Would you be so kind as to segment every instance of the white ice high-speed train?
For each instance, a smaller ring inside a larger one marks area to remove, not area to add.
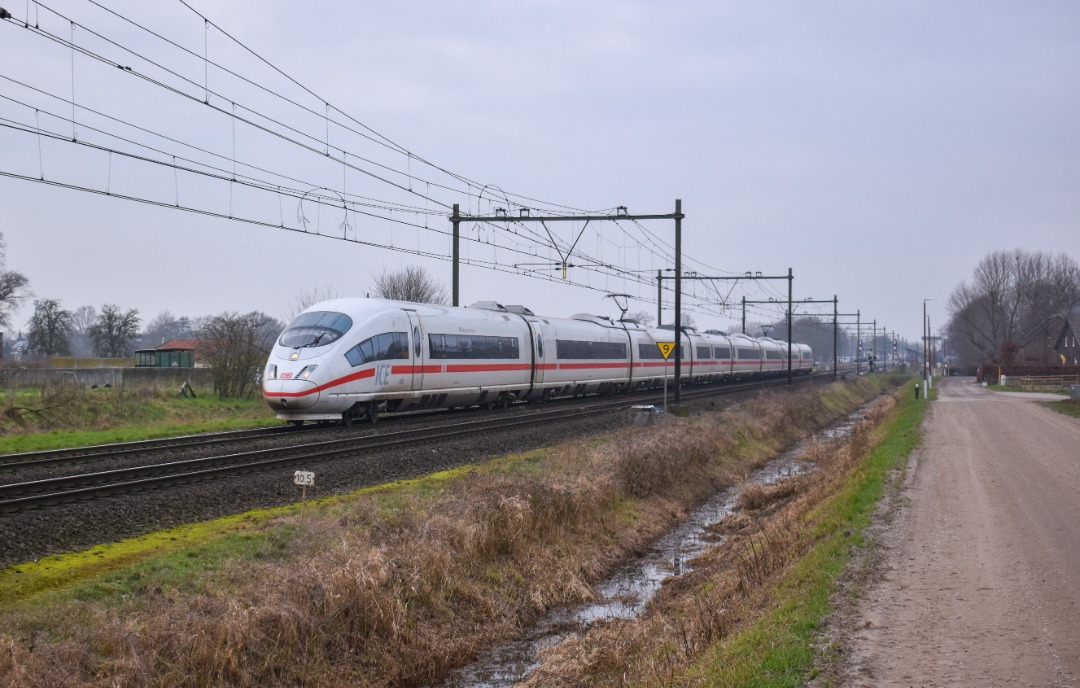
[[[657,388],[667,379],[674,381],[674,354],[665,362],[657,343],[674,341],[672,329],[645,328],[636,323],[583,314],[563,319],[538,316],[523,307],[483,302],[464,308],[364,298],[343,298],[318,303],[298,315],[280,336],[271,353],[263,376],[263,396],[278,418],[297,425],[307,421],[340,421],[349,424],[366,417],[373,422],[381,411],[478,405],[506,405],[512,402]],[[788,345],[775,339],[682,330],[681,375],[683,385],[786,373]],[[811,348],[802,344],[791,344],[792,372],[809,373],[813,365]]]

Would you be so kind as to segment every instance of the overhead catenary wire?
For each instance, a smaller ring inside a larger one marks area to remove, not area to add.
[[[36,90],[70,104],[73,113],[65,120],[71,123],[74,140],[76,121],[83,135],[105,136],[134,149],[126,152],[115,145],[96,144],[93,148],[108,156],[110,168],[105,184],[105,194],[119,198],[123,195],[110,193],[116,182],[111,169],[112,158],[118,155],[171,169],[173,192],[169,207],[182,207],[179,186],[179,173],[196,174],[228,184],[239,184],[276,195],[279,219],[285,217],[281,208],[282,199],[315,203],[345,212],[344,233],[349,233],[348,212],[356,212],[376,220],[404,224],[445,236],[447,231],[431,229],[427,218],[450,205],[444,194],[462,194],[492,203],[485,190],[490,187],[436,164],[386,137],[347,114],[262,57],[182,0],[181,4],[200,18],[203,31],[203,54],[183,48],[178,42],[150,30],[128,17],[124,17],[94,0],[89,0],[91,4],[202,61],[203,83],[199,84],[141,51],[85,26],[84,22],[69,17],[70,35],[66,38],[41,27],[40,21],[23,22],[26,29],[67,48],[72,57],[71,99],[63,99],[42,89]],[[308,154],[333,158],[341,167],[341,190],[326,189],[317,182],[241,159],[236,148],[236,135],[232,135],[233,154],[222,154],[167,135],[151,126],[142,126],[76,101],[74,58],[78,54],[113,68],[124,78],[139,78],[149,85],[201,104],[228,119],[231,128],[241,124],[274,137]],[[323,131],[317,134],[291,125],[273,113],[245,104],[233,94],[220,91],[210,79],[211,67],[265,92],[269,92],[256,81],[210,59],[209,29],[218,31],[316,100],[322,112],[275,92],[273,96],[305,112],[320,116]],[[591,284],[590,271],[647,287],[653,281],[603,259],[604,245],[617,247],[618,262],[625,262],[625,246],[636,245],[639,257],[644,252],[652,262],[668,263],[673,259],[673,248],[635,221],[636,232],[616,222],[624,242],[598,233],[597,257],[557,237],[549,237],[547,242],[530,228],[510,223],[491,224],[487,244],[493,252],[507,251],[511,255],[531,255],[539,244],[567,248],[566,259],[596,265],[585,270],[585,285]],[[146,134],[220,162],[216,165],[191,154],[154,146],[89,123],[81,113],[90,113]],[[414,203],[404,203],[370,195],[361,196],[346,192],[349,171],[364,175],[380,186],[414,196]],[[168,77],[164,79],[106,56],[81,40],[75,41],[75,27],[144,62]],[[347,140],[339,141],[330,128],[341,129],[342,135],[359,137],[401,155],[405,169],[364,156],[351,148]],[[591,212],[521,194],[500,191],[503,201],[540,211],[551,209]],[[55,132],[48,131],[38,124],[25,130],[39,137],[39,180],[60,186],[66,183],[55,179],[47,180],[43,155],[40,151],[42,137],[60,141]],[[459,186],[413,173],[414,162],[445,175]],[[424,221],[411,223],[386,216],[396,211],[411,213]],[[223,216],[214,210],[194,208],[187,200],[188,211]],[[66,184],[70,188],[101,193],[101,189],[91,189],[87,185]],[[375,241],[357,242],[380,248],[389,248]],[[159,204],[154,198],[130,198],[142,202]],[[39,6],[59,17],[65,16],[46,5]],[[428,254],[418,244],[414,252],[418,256]],[[273,222],[256,224],[284,227],[284,220],[280,219],[276,226]],[[224,217],[235,215],[231,209]]]

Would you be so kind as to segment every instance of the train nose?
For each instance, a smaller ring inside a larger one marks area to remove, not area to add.
[[[314,383],[302,380],[268,380],[264,382],[263,393],[264,398],[272,409],[278,410],[289,409],[295,410],[308,408],[312,406],[319,400],[320,394],[318,388]]]

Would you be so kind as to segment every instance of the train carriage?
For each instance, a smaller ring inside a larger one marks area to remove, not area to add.
[[[733,375],[740,379],[761,376],[763,358],[761,344],[756,340],[746,335],[738,334],[729,337],[735,354],[732,369]]]
[[[673,341],[673,330],[645,328],[637,324],[582,313],[571,318],[543,318],[522,307],[483,302],[464,308],[371,299],[344,298],[319,303],[301,313],[280,336],[269,357],[263,379],[263,396],[279,418],[298,424],[307,421],[354,421],[364,416],[373,421],[382,410],[509,404],[513,401],[658,388],[674,377],[674,355],[665,360],[657,343]],[[688,328],[681,337],[682,383],[718,381],[730,377],[754,376],[783,369],[779,342],[736,335],[700,334]],[[791,357],[803,366],[802,347]]]

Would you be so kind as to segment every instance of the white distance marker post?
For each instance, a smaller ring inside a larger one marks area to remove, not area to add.
[[[302,514],[303,516],[303,511],[306,506],[306,490],[308,486],[315,487],[315,472],[298,470],[294,472],[294,484],[302,487]]]

